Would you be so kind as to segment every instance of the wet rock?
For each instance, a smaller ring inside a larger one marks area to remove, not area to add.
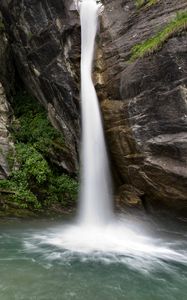
[[[132,185],[125,184],[121,186],[117,192],[116,203],[116,208],[120,211],[128,212],[129,211],[132,209],[143,210],[145,209],[144,206],[143,202],[141,198],[143,195],[143,193],[139,190],[133,187]]]

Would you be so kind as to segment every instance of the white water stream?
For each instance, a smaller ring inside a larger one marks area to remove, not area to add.
[[[92,80],[92,64],[94,56],[95,39],[97,31],[98,17],[101,7],[95,0],[83,0],[80,4],[81,36],[81,96],[82,118],[82,153],[81,157],[82,167],[81,185],[79,215],[81,223],[85,223],[85,225],[91,224],[93,225],[104,224],[112,219],[112,211],[111,182],[106,148],[102,123],[97,95]]]

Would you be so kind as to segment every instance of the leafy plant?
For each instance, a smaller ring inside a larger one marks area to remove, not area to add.
[[[12,130],[16,145],[15,151],[10,151],[7,157],[10,169],[13,171],[7,180],[0,180],[0,190],[8,193],[10,199],[18,204],[22,208],[40,208],[47,205],[48,206],[55,202],[59,202],[65,206],[73,203],[77,197],[78,185],[76,180],[65,174],[58,174],[58,171],[52,165],[48,163],[48,156],[50,155],[50,151],[57,143],[61,149],[64,147],[64,140],[60,133],[52,127],[48,120],[44,109],[40,106],[36,100],[25,93],[20,93],[14,100],[15,105],[14,108],[16,119],[14,122]],[[19,168],[14,170],[15,161]]]
[[[13,129],[15,138],[20,142],[27,143],[31,143],[40,151],[45,153],[49,151],[52,146],[54,142],[58,142],[62,145],[64,145],[64,141],[62,136],[56,129],[52,127],[48,119],[47,118],[45,110],[41,106],[34,98],[29,96],[26,94],[19,94],[15,99],[15,105],[14,109],[17,119],[14,123]]]

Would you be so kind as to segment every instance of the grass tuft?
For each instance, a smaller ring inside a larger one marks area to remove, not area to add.
[[[143,7],[149,7],[158,3],[160,1],[158,0],[136,0],[136,7],[139,9]]]
[[[187,11],[181,11],[183,12],[178,12],[175,18],[171,21],[159,32],[156,35],[149,39],[139,44],[134,46],[132,49],[130,61],[133,61],[139,58],[141,58],[151,54],[159,50],[168,39],[174,35],[174,34],[179,33],[187,29]]]

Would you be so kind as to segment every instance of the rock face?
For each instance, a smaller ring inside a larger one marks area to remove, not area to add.
[[[14,153],[14,144],[9,131],[9,127],[11,122],[11,113],[10,115],[11,110],[10,105],[7,100],[4,89],[1,83],[0,84],[0,179],[4,179],[8,177],[10,170],[8,161],[8,157],[10,153]]]
[[[130,63],[129,58],[133,46],[151,37],[165,26],[176,15],[176,11],[187,9],[187,2],[182,1],[160,1],[150,8],[137,10],[134,6],[133,1],[108,1],[104,1],[106,12],[103,18],[103,29],[101,35],[105,65],[103,76],[108,78],[103,87],[108,92],[108,101],[103,102],[103,108],[109,147],[117,170],[121,180],[142,191],[142,200],[148,205],[169,207],[181,211],[187,209],[187,76],[187,45],[186,32],[179,36],[172,36],[157,53]]]
[[[64,1],[60,0],[30,1],[26,0],[21,2],[18,0],[6,1],[2,0],[0,5],[5,17],[5,20],[9,28],[9,32],[16,65],[20,76],[29,90],[45,107],[48,112],[48,116],[55,127],[63,132],[65,138],[66,144],[69,149],[72,169],[77,170],[78,166],[79,128],[79,71],[80,45],[80,30],[78,13],[68,0]]]
[[[14,151],[14,144],[9,131],[9,127],[11,123],[12,119],[12,112],[11,107],[7,99],[7,96],[10,97],[11,90],[13,89],[14,71],[12,65],[12,60],[10,54],[10,49],[7,38],[4,32],[4,26],[2,22],[2,18],[0,13],[0,179],[4,179],[8,176],[10,171],[7,157],[8,157],[9,153]]]
[[[5,33],[5,30],[4,23],[3,23],[1,11],[0,12],[0,81],[2,84],[5,90],[6,94],[9,98],[11,98],[11,94],[13,94],[14,90],[14,70],[12,56],[11,50],[9,42]]]
[[[175,17],[177,11],[186,10],[187,6],[186,0],[165,0],[149,7],[136,8],[135,1],[131,0],[104,0],[105,10],[102,17],[97,52],[97,58],[95,70],[96,87],[101,100],[107,139],[114,169],[117,176],[117,183],[121,197],[126,198],[128,203],[140,206],[139,198],[148,207],[158,207],[163,206],[180,211],[187,211],[187,65],[187,45],[186,32],[171,37],[157,53],[129,63],[131,52],[133,46],[153,36]],[[73,9],[71,1],[54,0],[34,1],[3,0],[0,4],[9,30],[15,59],[20,75],[33,94],[41,101],[48,111],[52,123],[63,132],[71,154],[76,170],[79,139],[79,70],[80,48],[80,30],[78,14]]]

